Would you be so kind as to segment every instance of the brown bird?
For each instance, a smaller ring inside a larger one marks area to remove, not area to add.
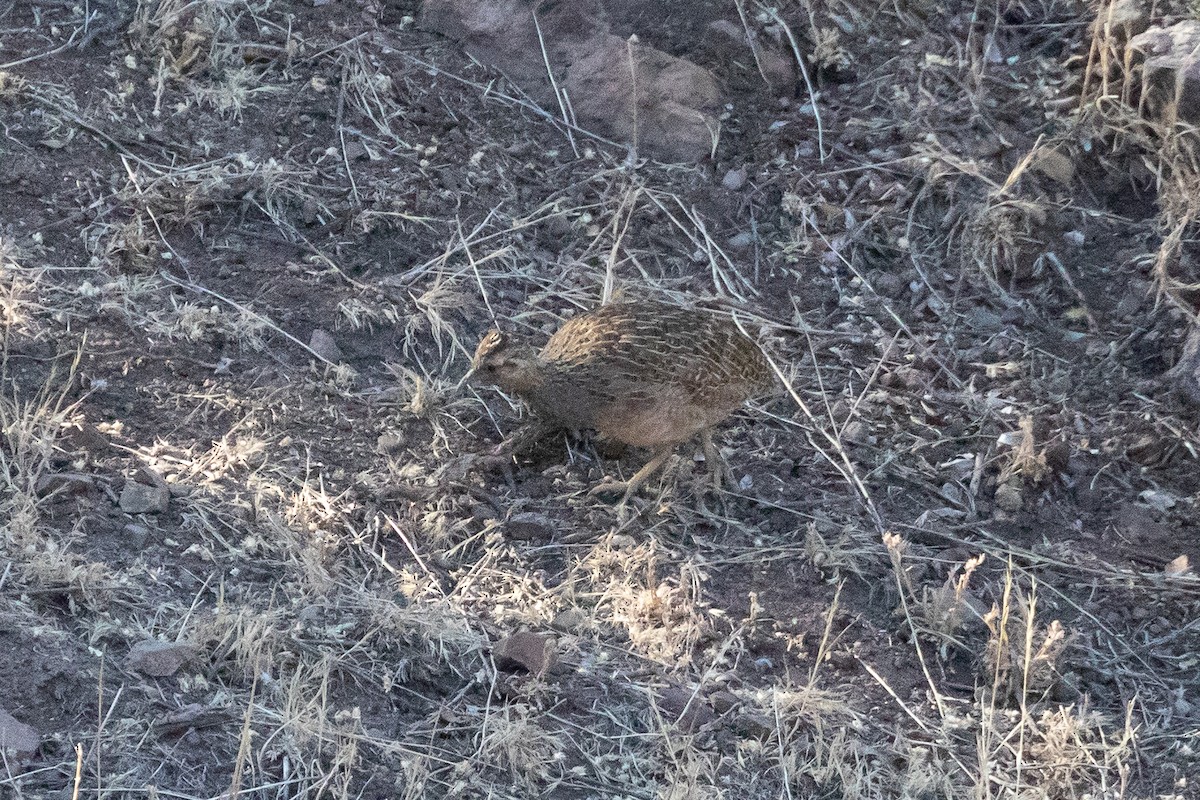
[[[715,485],[720,486],[717,456],[710,430],[751,398],[768,392],[773,384],[773,373],[761,350],[728,319],[702,311],[657,302],[643,301],[611,304],[573,318],[552,335],[540,352],[516,336],[491,329],[478,345],[468,377],[474,382],[494,385],[523,399],[543,428],[595,429],[603,437],[654,451],[650,461],[627,482],[610,481],[593,488],[592,494],[623,492],[627,501],[682,443],[700,433]],[[512,452],[508,441],[496,452]]]

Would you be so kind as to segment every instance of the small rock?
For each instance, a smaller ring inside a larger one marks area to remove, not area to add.
[[[1149,297],[1153,295],[1154,291],[1148,284],[1140,281],[1131,281],[1126,287],[1112,312],[1113,317],[1117,319],[1126,319],[1138,313],[1147,302]]]
[[[123,527],[122,532],[127,538],[127,542],[131,549],[139,551],[145,547],[149,539],[150,531],[148,527],[134,523],[129,523]]]
[[[905,288],[905,281],[898,275],[888,272],[880,272],[871,279],[871,286],[881,295],[893,299],[899,298]]]
[[[301,209],[301,218],[304,223],[311,226],[317,222],[319,213],[319,208],[316,202],[313,198],[309,197],[304,200]]]
[[[1158,512],[1163,513],[1176,506],[1178,501],[1176,497],[1171,493],[1152,489],[1147,489],[1138,494],[1139,499],[1147,505]]]
[[[1115,0],[1105,6],[1103,12],[1096,15],[1093,26],[1092,34],[1098,41],[1113,40],[1114,45],[1123,45],[1148,28],[1150,23],[1149,8],[1142,0]]]
[[[17,760],[24,760],[32,757],[36,752],[40,743],[40,736],[36,729],[16,719],[4,709],[0,707],[0,751],[14,754]]]
[[[1142,61],[1142,83],[1145,110],[1156,119],[1172,124],[1180,122],[1200,125],[1200,20],[1187,19],[1168,27],[1154,27],[1134,36],[1129,43],[1132,62]]]
[[[536,512],[523,512],[513,515],[505,524],[505,531],[510,539],[517,540],[547,540],[553,537],[557,527],[553,520],[547,516]]]
[[[745,44],[747,40],[745,30],[743,27],[729,20],[719,19],[710,23],[707,27],[709,31],[723,35],[733,42],[739,44]]]
[[[974,307],[967,312],[966,317],[967,324],[974,330],[982,332],[992,332],[1000,330],[1003,326],[1003,322],[1000,315],[987,309],[979,307]]]
[[[738,250],[746,249],[752,246],[754,241],[753,235],[748,232],[742,232],[735,235],[728,240],[728,244],[731,249]]]
[[[709,70],[646,45],[599,31],[577,49],[577,57],[568,67],[563,87],[572,99],[572,105],[581,122],[594,125],[614,138],[666,160],[695,162],[712,152],[721,95],[716,79]]]
[[[1175,577],[1186,575],[1191,571],[1190,561],[1187,554],[1181,554],[1166,564],[1164,568],[1164,574],[1168,576]]]
[[[776,726],[766,715],[758,713],[746,713],[738,717],[735,724],[738,731],[743,735],[761,741],[768,741],[776,733]]]
[[[867,425],[860,420],[853,420],[843,428],[842,438],[846,441],[856,444],[871,443],[874,438],[870,434],[870,430]]]
[[[736,169],[730,169],[725,175],[722,181],[722,186],[731,191],[737,191],[743,188],[747,181],[747,172],[743,167]]]
[[[1156,435],[1144,434],[1126,448],[1126,455],[1132,460],[1144,466],[1151,466],[1160,462],[1167,448],[1167,444],[1162,437]]]
[[[331,334],[319,328],[314,329],[310,337],[309,348],[321,358],[332,363],[339,363],[344,356]]]
[[[684,687],[669,687],[660,693],[658,701],[659,708],[665,720],[672,723],[680,729],[687,732],[694,732],[715,718],[715,713],[703,697]]]
[[[998,486],[995,493],[995,501],[997,506],[1002,510],[1009,513],[1015,513],[1021,510],[1023,506],[1023,497],[1021,488],[1008,483],[1005,483]]]
[[[154,677],[164,677],[172,675],[185,663],[196,655],[195,648],[190,644],[175,642],[163,642],[155,640],[144,640],[133,646],[127,659],[127,664],[130,668]]]
[[[170,489],[165,486],[148,486],[128,479],[125,484],[119,499],[119,507],[126,513],[132,514],[151,513],[164,513],[168,510],[170,498]]]
[[[1030,168],[1065,186],[1069,186],[1072,182],[1075,174],[1075,165],[1071,158],[1055,148],[1042,148],[1035,153],[1030,163]]]
[[[947,482],[941,486],[939,492],[942,497],[954,505],[961,506],[965,504],[965,491],[960,484]]]
[[[781,93],[784,99],[789,99],[794,92],[798,75],[793,58],[781,52],[763,49],[760,53],[759,64],[763,76],[776,92]]]
[[[562,611],[555,615],[551,623],[552,628],[561,632],[567,633],[576,631],[583,627],[588,621],[588,617],[582,610],[575,608],[570,608]]]
[[[102,454],[110,451],[111,445],[108,438],[89,422],[83,422],[65,427],[60,434],[57,444],[64,450],[69,452],[86,451],[93,454]]]
[[[383,455],[393,454],[401,450],[406,443],[406,437],[396,432],[386,432],[377,437],[376,452]]]
[[[40,476],[35,484],[35,491],[38,496],[43,498],[52,495],[61,497],[78,496],[88,494],[94,487],[94,479],[89,475],[78,473],[53,473]]]
[[[1071,453],[1070,445],[1065,441],[1058,439],[1048,444],[1044,450],[1044,456],[1047,466],[1058,474],[1065,474],[1069,472],[1071,465],[1070,457]]]
[[[501,640],[494,646],[492,654],[498,669],[508,672],[523,671],[539,676],[544,675],[557,661],[557,642],[555,638],[532,632],[517,632]]]
[[[984,43],[984,57],[987,62],[991,64],[999,64],[1004,62],[1005,58],[996,43],[993,33],[988,33],[985,38]]]
[[[851,650],[845,649],[837,649],[829,653],[828,660],[830,664],[839,670],[846,671],[856,671],[859,666],[859,660]]]
[[[714,693],[709,697],[709,701],[714,709],[718,714],[724,714],[738,706],[740,701],[732,692],[722,690]]]

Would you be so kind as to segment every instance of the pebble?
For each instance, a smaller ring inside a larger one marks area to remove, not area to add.
[[[169,488],[165,486],[148,486],[131,480],[126,482],[118,502],[122,511],[129,514],[154,513],[164,513],[168,510],[171,494]]]
[[[127,660],[127,665],[131,668],[153,677],[166,677],[174,674],[186,662],[194,657],[196,652],[192,645],[178,642],[163,642],[155,640],[143,640],[132,647]]]
[[[728,240],[728,244],[731,249],[740,250],[748,248],[754,243],[753,235],[748,232],[743,232],[735,235]]]
[[[16,719],[4,709],[0,707],[0,751],[12,753],[19,760],[24,760],[32,757],[36,752],[41,738],[36,729]]]
[[[344,356],[331,334],[320,328],[314,329],[310,337],[309,347],[312,351],[325,360],[334,363],[340,362]]]
[[[558,528],[550,517],[536,512],[522,512],[512,516],[505,524],[505,531],[510,539],[519,540],[546,540],[551,539]]]
[[[540,676],[545,674],[557,661],[557,642],[555,638],[537,633],[527,631],[515,633],[501,640],[494,646],[492,654],[498,669],[508,672],[521,671]]]

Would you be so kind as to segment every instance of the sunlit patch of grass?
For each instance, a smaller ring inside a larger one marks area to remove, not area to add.
[[[486,719],[486,728],[480,744],[479,759],[487,766],[497,766],[510,771],[514,779],[533,791],[550,778],[555,764],[561,760],[562,746],[558,736],[546,728],[533,708],[516,702],[496,709]]]
[[[143,320],[144,329],[150,336],[188,342],[221,342],[230,340],[237,341],[253,349],[262,350],[265,346],[263,335],[268,326],[261,316],[242,312],[237,309],[227,309],[215,304],[207,305],[189,301],[180,301],[172,297],[170,301],[170,308],[146,310]]]
[[[46,308],[40,301],[39,283],[44,273],[42,269],[33,269],[22,266],[23,257],[15,242],[10,238],[0,235],[0,323],[3,327],[3,337],[6,344],[12,335],[35,337],[44,330],[42,323]]]

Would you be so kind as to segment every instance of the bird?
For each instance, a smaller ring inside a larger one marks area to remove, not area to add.
[[[660,301],[643,300],[607,304],[574,317],[562,325],[539,350],[522,337],[496,329],[489,330],[480,341],[465,379],[474,385],[489,384],[521,399],[534,415],[536,432],[548,429],[593,429],[606,439],[653,451],[650,460],[627,481],[608,480],[590,490],[592,495],[621,494],[623,506],[668,459],[679,446],[699,434],[715,487],[720,488],[719,460],[712,439],[712,429],[749,400],[768,393],[774,383],[774,373],[762,350],[727,317]],[[529,441],[528,432],[495,449],[498,454],[514,452],[516,440]]]

